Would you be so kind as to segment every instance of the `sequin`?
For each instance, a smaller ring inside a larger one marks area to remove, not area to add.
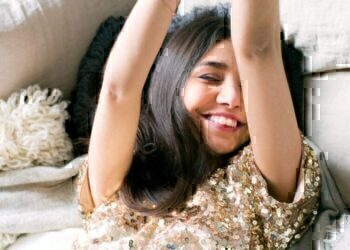
[[[187,202],[184,210],[165,217],[147,217],[132,211],[123,204],[117,192],[108,202],[101,205],[88,214],[84,212],[82,203],[78,202],[82,217],[83,224],[88,236],[75,240],[74,249],[190,249],[284,249],[294,244],[303,234],[314,220],[317,213],[318,201],[321,185],[319,166],[316,152],[309,145],[302,135],[303,140],[303,151],[300,171],[304,172],[304,179],[299,183],[304,186],[304,193],[293,203],[280,202],[269,195],[266,181],[255,164],[251,144],[248,145],[240,151],[230,160],[230,164],[225,168],[219,168],[203,184],[199,186],[196,193]],[[77,182],[77,192],[79,193],[82,181],[85,176],[88,162],[84,160]]]

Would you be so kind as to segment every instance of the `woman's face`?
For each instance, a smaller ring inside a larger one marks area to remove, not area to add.
[[[191,116],[200,130],[203,139],[214,152],[218,154],[224,154],[229,153],[241,146],[249,140],[249,134],[240,83],[239,73],[238,73],[231,40],[227,39],[218,43],[205,54],[199,61],[194,68],[186,82],[183,92],[184,103]],[[237,120],[239,124],[236,126]]]

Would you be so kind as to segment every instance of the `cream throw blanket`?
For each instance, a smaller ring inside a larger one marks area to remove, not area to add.
[[[79,159],[66,163],[72,160],[72,144],[65,130],[64,123],[68,116],[66,109],[68,103],[62,100],[62,92],[56,89],[50,91],[46,89],[42,90],[36,85],[12,94],[7,101],[0,100],[0,249],[4,248],[15,240],[17,235],[27,233],[41,232],[70,227],[79,226],[80,222],[79,214],[77,207],[72,178],[78,173]]]

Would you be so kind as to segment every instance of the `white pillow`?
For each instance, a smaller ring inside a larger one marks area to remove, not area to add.
[[[73,146],[65,130],[64,122],[68,119],[68,113],[66,109],[69,104],[65,101],[61,101],[62,97],[62,92],[55,88],[51,93],[46,89],[41,90],[39,86],[35,85],[14,93],[5,101],[0,99],[0,172],[3,171],[29,167],[40,165],[62,165],[73,158],[72,150]]]
[[[336,0],[332,1],[326,0],[280,0],[280,17],[282,27],[285,32],[285,39],[294,43],[295,47],[301,50],[306,57],[304,70],[306,74],[314,72],[319,72],[338,69],[350,68],[350,1],[346,0]],[[183,0],[178,9],[178,13],[182,15],[191,11],[194,6],[213,5],[219,3],[231,2],[228,0],[191,0],[189,1]]]
[[[347,206],[350,207],[350,141],[349,123],[350,119],[350,70],[346,71],[332,72],[305,77],[304,90],[305,88],[305,133],[312,141],[316,143],[325,154],[330,172]]]
[[[136,0],[121,1],[115,0],[2,0],[0,4],[0,99],[5,99],[14,91],[32,84],[38,84],[44,87],[56,87],[63,91],[64,97],[68,98],[76,80],[79,64],[99,25],[110,15],[119,16],[128,14]]]

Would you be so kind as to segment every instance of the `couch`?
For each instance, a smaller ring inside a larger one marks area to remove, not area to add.
[[[347,209],[350,205],[350,133],[347,129],[350,124],[350,58],[350,16],[347,12],[350,8],[350,2],[339,0],[330,1],[324,0],[296,0],[292,1],[280,0],[281,12],[281,23],[286,35],[285,39],[293,43],[304,55],[304,134],[322,149],[331,175]],[[6,100],[13,92],[33,84],[38,84],[43,87],[56,88],[61,90],[64,98],[68,100],[74,87],[80,61],[88,47],[100,23],[110,16],[126,16],[136,1],[132,0],[27,0],[4,0],[0,4],[0,99]],[[48,249],[70,249],[73,239],[83,233],[79,226],[31,233],[22,236],[8,249]],[[181,15],[199,4],[215,4],[226,0],[183,0],[178,10]],[[54,246],[49,242],[58,242]],[[338,227],[337,233],[341,233]]]

